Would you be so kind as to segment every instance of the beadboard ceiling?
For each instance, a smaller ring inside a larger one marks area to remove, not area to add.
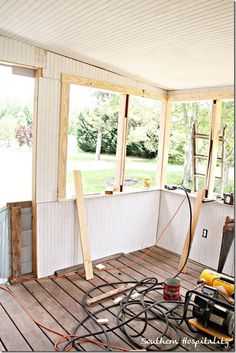
[[[234,44],[233,21],[233,0],[0,0],[0,34],[13,39],[18,39],[45,49],[89,63],[162,88],[169,89],[183,89],[205,87],[224,86],[233,84],[233,48]]]

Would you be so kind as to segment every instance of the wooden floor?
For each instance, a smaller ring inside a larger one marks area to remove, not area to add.
[[[157,277],[160,282],[168,277],[172,277],[177,271],[179,257],[162,249],[155,248],[142,260],[138,259],[144,252],[144,250],[123,256],[117,260],[110,260],[105,266],[120,268],[109,272],[103,271],[96,272],[93,280],[87,282],[77,273],[64,278],[57,278],[26,281],[10,286],[11,290],[34,318],[45,325],[64,334],[72,333],[77,324],[86,316],[81,304],[84,293],[101,284],[123,280],[141,280],[146,277]],[[6,292],[0,289],[0,351],[54,351],[54,343],[58,340],[58,336],[38,327],[25,313],[17,302]],[[180,329],[181,343],[175,351],[199,351],[203,352],[222,350],[219,346],[213,343],[205,344],[204,335],[190,332],[184,323]],[[181,293],[184,295],[188,289],[193,289],[203,267],[190,261],[187,274],[181,274]],[[113,345],[125,348],[129,350],[135,349],[120,329],[108,334]],[[160,336],[160,326],[153,320],[145,333],[145,337],[149,336],[153,338]],[[97,329],[92,321],[88,321],[80,328],[80,334],[92,333]],[[109,326],[116,325],[116,318],[117,308],[111,308],[106,312],[106,316],[110,321]],[[81,343],[81,350],[92,351],[105,350],[95,346],[91,343]],[[96,309],[106,306],[111,302],[107,301],[96,306]],[[131,330],[137,332],[136,324],[132,322]],[[101,294],[101,290],[96,290],[93,295]],[[169,346],[162,345],[158,346],[163,350]]]

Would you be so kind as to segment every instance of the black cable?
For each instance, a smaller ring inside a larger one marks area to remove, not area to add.
[[[93,291],[108,286],[108,284],[104,284],[93,288],[84,296],[82,305],[87,315],[76,327],[73,334],[78,336],[68,341],[63,348],[64,352],[71,343],[77,351],[82,350],[78,343],[82,340],[94,336],[98,341],[98,336],[103,335],[105,340],[106,351],[110,351],[111,346],[108,334],[109,332],[113,332],[118,329],[121,329],[133,347],[141,349],[144,348],[150,351],[156,351],[158,347],[158,344],[152,344],[144,346],[137,342],[137,338],[145,337],[145,332],[154,320],[158,320],[162,322],[164,326],[159,335],[158,340],[167,335],[168,329],[172,329],[176,337],[172,339],[174,343],[170,348],[165,347],[166,352],[167,351],[173,350],[180,344],[181,338],[178,328],[172,321],[176,323],[181,319],[174,311],[179,307],[184,305],[184,302],[168,301],[157,301],[145,297],[152,291],[156,291],[158,280],[154,277],[150,277],[138,282],[137,281],[115,282],[109,285],[114,285],[126,283],[135,283],[135,286],[129,292],[127,296],[123,298],[119,304],[112,304],[106,307],[99,309],[94,312],[90,312],[86,304],[86,301]],[[100,324],[98,325],[101,330],[84,335],[79,335],[80,327],[88,320],[93,320],[97,325],[97,315],[118,306],[119,308],[117,315],[117,324],[110,328],[105,328]],[[134,328],[131,323],[136,321],[144,323],[139,329],[135,328],[136,333],[130,333],[130,329]],[[140,300],[132,299],[131,296],[135,291],[138,291],[142,297]],[[138,312],[134,312],[129,308],[135,305],[139,308]],[[174,304],[173,308],[168,308],[166,304]],[[190,319],[186,315],[186,320]],[[150,348],[154,345],[154,349]]]
[[[184,263],[182,267],[174,277],[175,278],[179,276],[182,272],[187,263],[190,253],[192,241],[192,208],[190,199],[189,194],[189,190],[182,186],[178,187],[183,190],[185,193],[188,201],[189,209],[189,237],[188,250],[186,258]]]
[[[156,301],[144,298],[149,292],[163,289],[164,282],[159,282],[155,276],[138,281],[128,281],[116,282],[108,284],[104,284],[95,287],[85,294],[82,305],[87,315],[76,327],[73,334],[77,336],[66,343],[63,349],[64,352],[71,344],[78,351],[80,351],[79,341],[88,338],[92,336],[99,340],[97,336],[104,335],[105,340],[104,345],[107,351],[112,350],[108,333],[120,329],[125,335],[133,347],[140,349],[144,348],[150,351],[157,351],[158,344],[151,343],[147,346],[143,346],[135,341],[137,337],[144,337],[145,332],[152,321],[157,320],[163,322],[164,326],[157,340],[167,335],[169,327],[175,332],[176,339],[172,341],[176,343],[169,348],[165,347],[165,351],[169,351],[173,350],[179,346],[181,338],[178,328],[171,321],[179,325],[185,321],[188,327],[193,330],[188,321],[187,312],[190,305],[190,300],[185,302],[177,301]],[[121,301],[119,304],[112,304],[95,311],[93,313],[89,311],[86,303],[93,291],[107,287],[122,284],[131,284],[136,284]],[[117,324],[110,328],[106,328],[97,321],[97,315],[119,305],[119,309],[117,315]],[[182,186],[177,188],[181,188],[185,193],[188,201],[189,209],[189,240],[187,256],[181,269],[176,274],[174,278],[178,277],[182,272],[188,260],[190,252],[192,240],[192,211],[191,202],[188,193],[191,191]],[[91,320],[98,325],[100,331],[96,331],[85,335],[78,334],[80,328],[87,320]],[[144,323],[140,330],[134,334],[129,332],[132,327],[131,323],[136,320]],[[139,300],[133,300],[131,296],[134,292],[137,292],[143,297]],[[184,308],[182,317],[174,313],[181,305]],[[130,308],[134,305],[140,309],[138,313],[134,313]],[[169,309],[166,304],[175,304],[174,308]],[[155,349],[150,349],[153,345]]]

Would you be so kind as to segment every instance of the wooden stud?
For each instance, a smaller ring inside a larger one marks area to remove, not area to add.
[[[32,269],[34,274],[37,274],[37,209],[36,205],[37,195],[37,144],[38,119],[38,106],[39,88],[39,84],[43,73],[41,68],[35,70],[35,80],[34,97],[34,101],[33,124],[33,133],[32,156]]]
[[[84,203],[83,195],[82,180],[80,171],[76,170],[73,171],[74,175],[74,181],[76,200],[78,219],[80,235],[81,246],[84,266],[85,270],[86,279],[89,280],[93,278],[93,270],[91,258],[90,253],[88,234],[86,222]]]
[[[67,161],[67,151],[68,137],[69,105],[70,84],[68,83],[62,82],[61,89],[61,104],[60,121],[60,125],[59,148],[59,152],[58,175],[58,199],[63,201],[66,197],[66,193]]]
[[[214,186],[215,182],[216,172],[217,157],[218,147],[219,137],[221,125],[222,102],[218,100],[214,100],[213,103],[212,109],[211,124],[211,130],[209,142],[208,162],[207,166],[206,179],[206,197],[211,198],[213,197]]]
[[[193,190],[195,193],[198,189],[198,180],[196,176],[197,170],[196,164],[197,162],[195,157],[197,153],[197,143],[195,135],[196,135],[196,126],[194,122],[192,129],[192,134],[191,138],[192,146],[192,178]]]
[[[221,179],[220,194],[223,198],[224,188],[225,173],[225,169],[226,151],[225,145],[226,141],[226,130],[227,126],[226,124],[223,128],[222,134],[221,145]]]
[[[128,128],[128,117],[129,99],[129,95],[122,95],[120,99],[120,110],[118,128],[117,148],[116,151],[116,168],[115,185],[114,190],[119,192],[123,192],[124,174],[125,170],[126,148],[126,144]]]
[[[196,197],[194,209],[192,217],[192,225],[191,232],[192,237],[191,241],[190,241],[189,236],[190,238],[190,227],[188,227],[183,248],[181,257],[178,269],[179,271],[182,270],[182,272],[186,272],[187,264],[184,265],[188,255],[188,251],[189,247],[191,248],[195,233],[200,214],[203,198],[204,200],[205,194],[205,189],[202,188],[198,190]],[[182,269],[183,265],[185,267]],[[190,246],[189,244],[189,240],[190,242]]]
[[[171,112],[172,104],[169,102],[162,102],[161,116],[160,125],[159,146],[158,147],[158,158],[157,183],[157,187],[159,188],[163,188],[166,181],[166,176],[168,160],[169,141],[170,131],[170,124]]]
[[[104,81],[95,80],[83,77],[72,75],[66,74],[62,74],[62,81],[63,83],[72,84],[77,84],[82,86],[86,86],[100,89],[104,89],[113,91],[118,92],[122,94],[125,94],[139,96],[161,100],[166,100],[167,96],[167,91],[160,89],[160,93],[158,92],[153,92],[142,89],[132,88],[133,87],[128,87],[117,85]]]
[[[93,305],[97,304],[105,300],[107,300],[113,297],[118,294],[122,293],[134,287],[136,285],[134,284],[127,284],[127,285],[120,287],[99,295],[93,298],[88,299],[86,303],[86,304],[90,306]]]
[[[21,208],[19,207],[12,207],[11,210],[10,217],[11,223],[10,221],[11,227],[11,240],[12,252],[11,250],[12,258],[12,276],[19,277],[21,274]]]
[[[224,99],[233,99],[234,97],[234,92],[233,88],[230,87],[223,90],[222,89],[216,90],[218,89],[205,91],[199,90],[188,90],[177,92],[179,91],[168,91],[167,90],[168,94],[167,100],[172,102],[181,101],[203,100]]]

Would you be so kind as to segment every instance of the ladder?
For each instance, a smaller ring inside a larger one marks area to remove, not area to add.
[[[193,184],[192,188],[195,193],[199,188],[198,183],[198,178],[204,178],[206,177],[206,173],[201,173],[199,172],[197,167],[199,159],[200,160],[207,160],[209,156],[202,154],[201,155],[198,151],[198,145],[197,141],[198,139],[202,139],[209,140],[209,136],[208,134],[198,133],[196,129],[196,125],[194,122],[192,130],[192,178]],[[221,166],[221,172],[220,176],[216,176],[215,178],[219,180],[220,180],[220,193],[222,196],[223,192],[224,175],[225,153],[225,152],[226,130],[227,126],[223,126],[222,134],[223,135],[219,136],[219,141],[221,144],[220,152],[220,156],[216,158],[218,163],[219,162]]]

